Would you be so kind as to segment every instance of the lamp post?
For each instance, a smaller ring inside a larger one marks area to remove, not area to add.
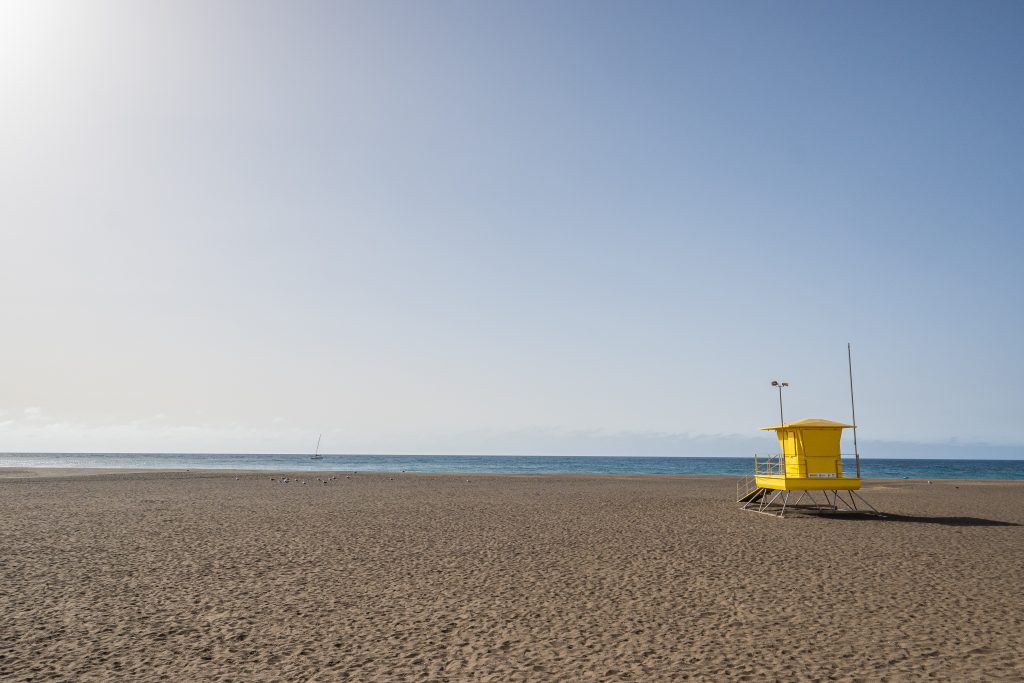
[[[782,397],[782,389],[789,386],[788,382],[783,382],[772,380],[771,386],[778,388],[779,393],[780,415],[780,427],[782,427],[784,432],[783,402]]]
[[[771,384],[773,387],[777,387],[779,392],[780,416],[780,428],[781,434],[780,445],[783,451],[780,457],[780,468],[782,471],[784,477],[785,475],[785,468],[782,464],[785,459],[785,442],[786,438],[784,424],[783,408],[782,393],[782,389],[789,386],[788,382],[781,381],[783,382],[773,380]]]

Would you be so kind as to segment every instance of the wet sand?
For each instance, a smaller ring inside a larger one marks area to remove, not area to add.
[[[172,472],[114,473],[9,470],[0,474],[0,678],[8,680],[631,681],[724,680],[1024,680],[1024,482],[872,481],[861,493],[889,517],[794,517],[781,520],[736,510],[733,479],[662,476],[533,476],[362,474],[297,475],[301,483],[280,484],[281,473]]]

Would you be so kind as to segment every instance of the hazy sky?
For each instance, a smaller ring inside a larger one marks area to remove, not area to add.
[[[845,343],[853,342],[862,453],[880,455],[937,451],[1024,457],[1024,5],[1018,2],[186,2],[2,1],[0,17],[0,451],[304,451],[324,432],[324,451],[378,453],[748,454],[772,442],[755,430],[779,419],[772,379],[787,379],[786,417],[849,418]]]

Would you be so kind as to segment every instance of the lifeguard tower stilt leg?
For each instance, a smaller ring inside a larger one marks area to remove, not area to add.
[[[741,497],[736,501],[742,503],[740,509],[783,518],[787,512],[830,513],[849,512],[867,514],[882,515],[858,493],[852,490],[820,490],[825,500],[821,501],[809,490],[800,491],[793,501],[795,491],[779,489],[758,488]]]

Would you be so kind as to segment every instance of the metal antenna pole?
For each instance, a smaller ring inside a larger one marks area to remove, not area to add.
[[[854,394],[852,368],[852,354],[850,342],[848,343],[848,363],[852,419],[854,430],[853,434],[854,438],[854,444],[856,468],[856,473],[858,480],[861,476],[861,472],[858,447],[857,442],[857,426],[855,410]]]

